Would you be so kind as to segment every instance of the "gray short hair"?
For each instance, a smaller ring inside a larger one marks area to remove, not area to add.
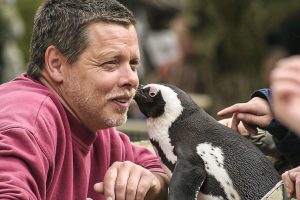
[[[35,16],[30,51],[30,58],[27,72],[29,76],[35,79],[39,79],[40,71],[44,66],[45,52],[50,45],[53,45],[58,48],[71,64],[75,62],[80,54],[88,47],[88,40],[86,32],[88,25],[94,22],[100,21],[110,23],[114,23],[126,26],[135,25],[135,19],[133,13],[124,6],[115,0],[48,0],[40,6]]]

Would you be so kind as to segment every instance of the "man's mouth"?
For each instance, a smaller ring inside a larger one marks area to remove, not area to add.
[[[127,109],[129,107],[132,100],[135,94],[135,90],[130,90],[132,91],[121,91],[117,92],[117,91],[107,96],[107,100],[113,102],[117,107],[117,109]]]
[[[128,104],[130,102],[131,98],[125,98],[127,99],[121,98],[113,98],[115,99],[111,99],[114,101],[121,104]]]
[[[119,107],[124,108],[125,108],[129,107],[130,103],[133,98],[133,96],[117,96],[110,99],[112,100],[112,101],[116,103]]]

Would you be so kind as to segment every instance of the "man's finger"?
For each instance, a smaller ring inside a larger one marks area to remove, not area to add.
[[[121,164],[118,169],[118,173],[115,184],[115,191],[116,199],[119,200],[125,200],[126,198],[126,190],[128,182],[128,179],[130,175],[130,171],[131,163],[129,166],[126,160],[125,162],[121,163]]]
[[[103,187],[105,197],[108,199],[111,198],[111,199],[115,199],[115,184],[117,176],[117,170],[114,166],[113,164],[107,171],[104,177]]]
[[[139,170],[136,170],[136,168],[133,168],[130,173],[130,175],[127,182],[126,193],[126,200],[132,200],[136,199],[136,195],[138,186],[141,176],[141,174]]]
[[[155,184],[150,176],[142,176],[139,182],[139,183],[136,195],[136,199],[145,199],[146,195],[151,188],[152,187],[153,187],[157,184]],[[148,183],[151,181],[151,184]]]
[[[104,186],[103,182],[98,183],[94,184],[94,191],[98,192],[99,193],[104,193]]]

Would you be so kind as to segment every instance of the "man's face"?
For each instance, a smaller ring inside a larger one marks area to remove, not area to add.
[[[60,89],[63,96],[64,100],[67,105],[80,121],[92,131],[120,125],[126,121],[128,108],[139,82],[137,74],[137,68],[140,58],[137,35],[134,26],[125,27],[121,25],[98,22],[90,25],[88,29],[88,34],[89,46],[79,57],[77,61],[71,65],[66,63],[63,69],[64,81]]]

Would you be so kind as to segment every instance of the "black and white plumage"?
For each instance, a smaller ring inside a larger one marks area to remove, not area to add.
[[[191,97],[177,87],[171,85],[149,84],[138,88],[135,99],[141,111],[147,118],[147,123],[149,138],[162,162],[166,172],[171,178],[169,193],[169,200],[192,200],[196,199],[213,200],[256,200],[260,199],[280,181],[280,177],[270,161],[266,158],[264,154],[259,150],[247,139],[235,132],[231,129],[221,124],[209,115],[194,102]]]

